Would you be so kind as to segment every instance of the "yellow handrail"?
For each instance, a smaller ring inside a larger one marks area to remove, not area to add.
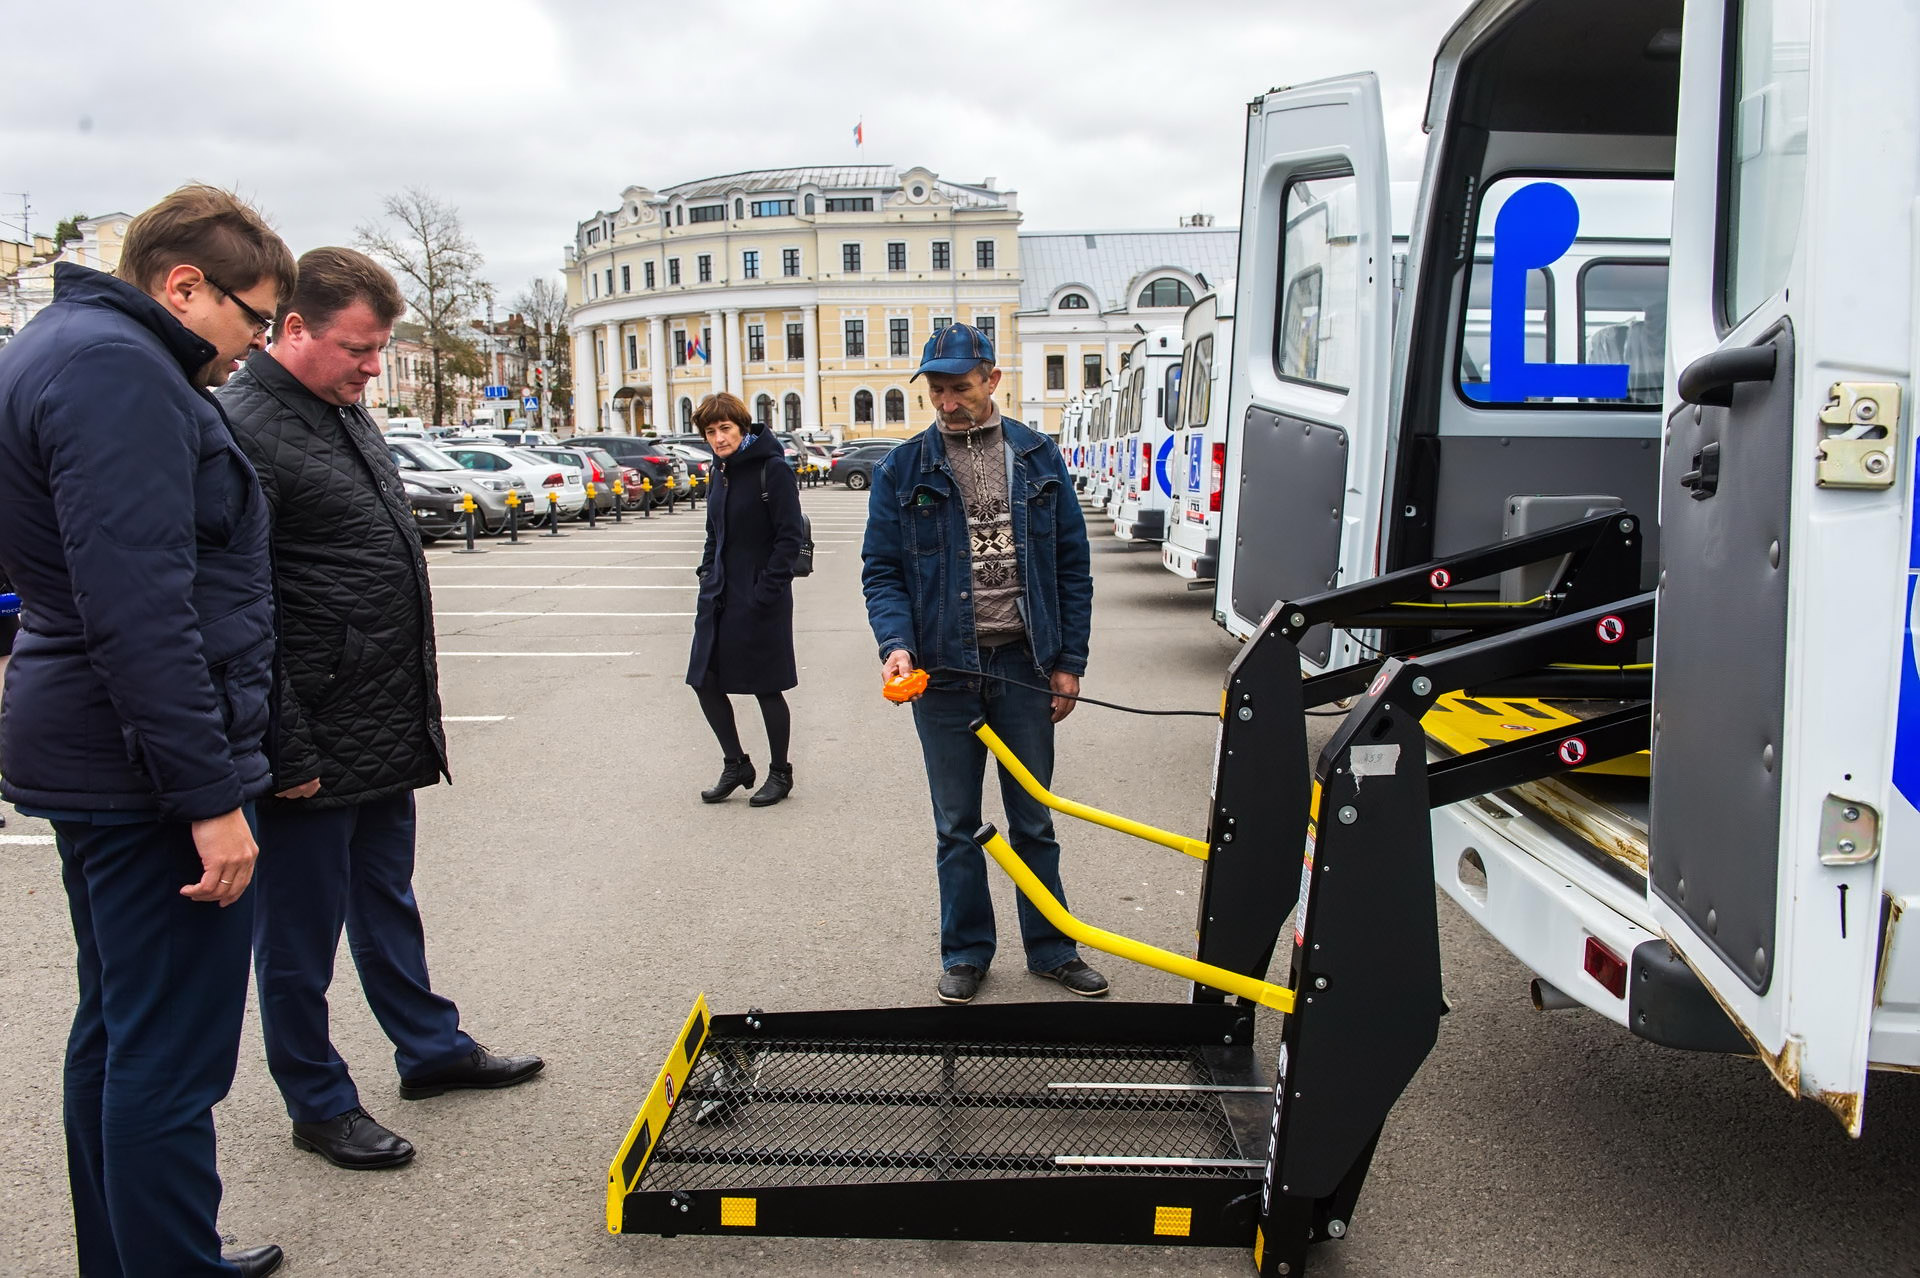
[[[1202,860],[1208,859],[1210,849],[1206,842],[1180,835],[1057,796],[1043,786],[986,724],[982,723],[975,728],[976,734],[998,760],[1002,768],[1017,781],[1028,794],[1046,806],[1068,815],[1158,844]]]
[[[1070,938],[1098,950],[1210,986],[1285,1013],[1292,1013],[1295,997],[1292,990],[1128,938],[1082,922],[1067,911],[999,833],[993,832],[980,843],[1049,922]]]

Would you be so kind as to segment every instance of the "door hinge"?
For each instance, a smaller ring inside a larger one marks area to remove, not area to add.
[[[1850,489],[1887,489],[1894,484],[1899,446],[1898,435],[1902,392],[1898,384],[1882,382],[1835,382],[1830,386],[1828,402],[1818,415],[1821,429],[1816,477],[1818,487]]]
[[[1868,803],[1829,794],[1823,803],[1819,835],[1819,856],[1822,864],[1829,866],[1845,866],[1862,864],[1873,860],[1880,851],[1880,813]]]

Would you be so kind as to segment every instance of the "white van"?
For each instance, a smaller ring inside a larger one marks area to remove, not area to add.
[[[1108,510],[1114,499],[1118,483],[1116,463],[1119,455],[1121,398],[1119,381],[1111,377],[1099,388],[1094,408],[1094,435],[1095,445],[1088,492],[1089,501],[1098,510]]]
[[[1179,411],[1182,366],[1181,329],[1175,325],[1153,329],[1132,345],[1132,357],[1123,380],[1125,433],[1121,441],[1118,499],[1113,508],[1115,537],[1128,542],[1159,542],[1164,536],[1172,489],[1168,468],[1172,449],[1172,423]]]
[[[1789,1092],[1818,1100],[1858,1134],[1868,1068],[1920,1069],[1920,858],[1920,679],[1913,656],[1913,449],[1902,407],[1915,362],[1913,210],[1920,192],[1920,93],[1908,64],[1920,41],[1920,7],[1885,0],[1651,0],[1579,7],[1579,39],[1568,39],[1569,6],[1547,0],[1482,0],[1453,27],[1437,55],[1426,123],[1431,136],[1397,323],[1391,323],[1386,152],[1375,80],[1359,75],[1273,92],[1256,101],[1250,118],[1231,400],[1267,481],[1258,506],[1277,554],[1221,579],[1222,609],[1245,623],[1273,599],[1300,597],[1502,538],[1521,508],[1617,503],[1641,517],[1645,588],[1659,591],[1651,650],[1653,746],[1646,779],[1568,773],[1433,810],[1435,879],[1457,904],[1534,972],[1547,1005],[1571,1001],[1669,1046],[1753,1052]],[[1534,260],[1570,227],[1634,221],[1671,191],[1671,268],[1659,235],[1606,228],[1574,254]],[[1300,644],[1309,668],[1347,665],[1385,638],[1319,630]],[[1490,240],[1495,312],[1533,293],[1527,319],[1487,344],[1476,304]],[[1461,598],[1503,602],[1498,580],[1464,584]]]
[[[1234,286],[1229,281],[1198,299],[1185,315],[1180,403],[1172,433],[1173,445],[1167,470],[1172,483],[1167,532],[1162,545],[1162,563],[1169,571],[1190,581],[1206,582],[1214,580],[1219,559],[1219,532],[1225,485],[1229,398],[1227,392],[1233,317]]]

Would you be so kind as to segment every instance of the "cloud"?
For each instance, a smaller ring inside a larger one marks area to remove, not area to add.
[[[923,164],[947,176],[1017,188],[1028,228],[1172,226],[1186,212],[1237,222],[1247,101],[1271,87],[1369,68],[1380,75],[1396,177],[1415,177],[1425,142],[1419,126],[1432,50],[1461,7],[1452,0],[1356,0],[1330,5],[1258,0],[1172,5],[1136,0],[981,1],[960,11],[871,0],[760,0],[699,6],[625,0],[335,0],[323,9],[97,0],[80,37],[42,42],[0,82],[0,188],[31,191],[39,228],[73,212],[136,211],[185,180],[235,185],[265,208],[296,249],[347,241],[388,192],[420,184],[458,207],[504,296],[557,266],[576,225],[634,183],[656,187],[751,168],[844,163]],[[0,196],[0,219],[17,220],[17,201]],[[852,145],[856,121],[867,129],[864,153]]]

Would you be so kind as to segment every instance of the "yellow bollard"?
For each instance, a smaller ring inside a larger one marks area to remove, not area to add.
[[[505,499],[505,503],[508,509],[507,518],[507,529],[510,544],[518,544],[518,513],[521,503],[517,490],[510,489]]]

